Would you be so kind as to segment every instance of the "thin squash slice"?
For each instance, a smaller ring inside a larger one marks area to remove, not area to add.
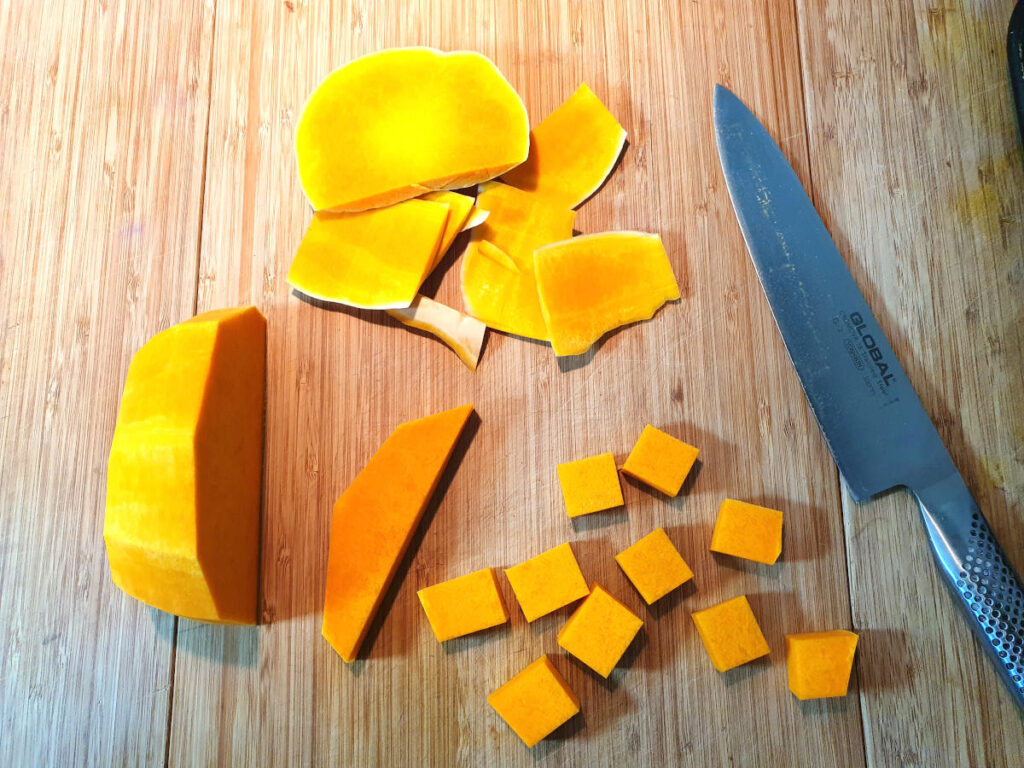
[[[475,205],[469,217],[462,227],[462,231],[466,231],[474,228],[485,222],[489,216],[489,212]]]
[[[258,309],[250,306],[206,312],[155,335],[134,356],[128,370],[108,462],[104,536],[113,582],[130,596],[169,613],[210,622],[254,624],[257,620],[257,602],[266,338],[266,321]]]
[[[463,260],[461,279],[464,301],[469,313],[498,330],[546,342],[548,336],[537,295],[533,264],[533,251],[539,246],[571,237],[575,212],[542,195],[532,194],[495,181],[481,186],[476,205],[490,213],[486,221],[473,231],[470,246]]]
[[[456,189],[494,178],[525,161],[529,148],[528,118],[520,97],[488,58],[473,52],[445,53],[428,47],[388,49],[355,59],[327,76],[310,96],[301,113],[296,130],[296,152],[299,176],[304,192],[315,210],[358,211],[394,204],[433,189]]]
[[[421,196],[421,199],[448,205],[449,213],[443,234],[428,273],[432,271],[442,259],[460,232],[466,228],[466,224],[475,209],[474,198],[452,191],[442,190],[427,193]]]
[[[352,214],[321,212],[315,213],[299,247],[288,274],[288,283],[303,293],[314,298],[369,309],[403,308],[410,305],[434,263],[437,252],[445,234],[449,208],[448,204],[422,200],[409,200],[390,207]]]
[[[324,637],[347,663],[356,658],[366,632],[405,552],[468,419],[473,410],[473,405],[466,405],[403,424],[396,428],[336,502],[331,523],[322,631]]]
[[[413,302],[408,308],[387,310],[389,314],[404,324],[433,334],[451,348],[472,371],[476,371],[487,327],[478,320],[464,314],[453,308],[422,295],[417,295]]]
[[[561,356],[582,354],[605,333],[620,326],[650,318],[666,301],[680,298],[679,288],[660,237],[655,234],[632,232],[609,232],[582,236],[538,248],[535,253],[535,269],[541,308],[555,354]]]
[[[586,84],[581,84],[574,94],[532,130],[529,156],[526,161],[503,176],[505,182],[524,190],[540,192],[560,201],[566,207],[575,208],[593,194],[610,174],[622,151],[626,138],[626,131]]]

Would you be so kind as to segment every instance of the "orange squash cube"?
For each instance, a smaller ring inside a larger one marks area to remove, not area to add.
[[[786,635],[788,684],[791,691],[800,700],[846,696],[858,637],[855,633],[844,630]]]
[[[486,568],[419,590],[417,594],[438,641],[444,641],[503,624],[508,621],[509,615],[501,594],[493,568]]]
[[[619,479],[613,455],[609,452],[600,455],[558,465],[557,470],[565,504],[569,517],[575,517],[620,506],[624,503]]]
[[[608,677],[643,625],[642,620],[599,585],[595,584],[586,600],[579,606],[560,631],[557,638],[560,646],[603,677]]]
[[[769,654],[769,648],[746,597],[741,595],[701,611],[693,612],[692,617],[702,641],[714,667],[721,673]]]
[[[781,511],[727,498],[721,505],[712,536],[710,550],[770,565],[776,562],[781,553],[783,516]]]
[[[543,655],[488,696],[488,702],[528,747],[532,747],[579,712],[580,707],[578,699],[546,655]]]
[[[677,496],[686,477],[689,473],[699,454],[699,449],[688,444],[650,425],[646,425],[622,468],[622,472],[671,497]]]
[[[566,542],[504,571],[527,620],[531,622],[536,619],[586,596],[590,592],[570,545]]]
[[[652,604],[693,577],[693,573],[671,541],[664,529],[659,527],[615,556],[617,562],[637,590],[648,604]]]

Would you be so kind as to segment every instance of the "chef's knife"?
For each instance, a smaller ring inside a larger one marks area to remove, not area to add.
[[[732,92],[717,85],[714,94],[714,119],[719,154],[731,199],[750,253],[781,334],[812,409],[850,493],[857,502],[894,487],[905,487],[915,494],[938,566],[1019,706],[1024,707],[1024,589],[965,484],[853,278],[790,164],[760,122]]]

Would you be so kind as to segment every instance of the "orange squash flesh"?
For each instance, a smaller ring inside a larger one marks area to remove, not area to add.
[[[266,336],[266,320],[254,306],[206,312],[155,335],[134,355],[127,376],[109,458],[104,535],[113,581],[126,593],[154,607],[184,617],[213,622],[256,624]]]
[[[369,309],[408,308],[433,265],[436,254],[444,236],[450,209],[447,204],[421,200],[409,200],[387,208],[353,214],[315,213],[288,272],[288,283],[306,295],[323,300]]]
[[[656,235],[636,232],[612,232],[582,236],[538,248],[533,257],[541,308],[555,354],[559,356],[583,354],[605,333],[622,325],[650,318],[666,301],[680,298],[679,288],[660,238]]]
[[[335,504],[331,525],[322,631],[324,637],[347,663],[356,658],[366,632],[404,554],[460,435],[473,409],[473,405],[465,405],[438,414],[402,424],[394,430]]]
[[[525,161],[529,148],[528,119],[520,97],[488,58],[473,52],[446,53],[428,48],[396,48],[373,53],[349,62],[326,77],[306,101],[296,129],[296,154],[301,185],[315,210],[356,211],[390,205],[434,189],[456,189],[491,179]]]
[[[488,218],[473,231],[469,250],[464,257],[461,276],[463,298],[469,312],[493,328],[529,338],[547,341],[548,335],[539,303],[534,275],[533,252],[539,246],[571,237],[575,212],[540,195],[531,194],[497,182],[492,182],[481,186],[476,205],[489,212]],[[507,260],[515,264],[515,270],[500,268]]]
[[[428,272],[432,272],[434,268],[438,265],[460,232],[464,230],[469,219],[475,210],[474,199],[466,195],[446,190],[425,193],[420,199],[448,205],[449,212],[444,231]]]
[[[598,189],[613,169],[626,140],[626,131],[586,84],[581,84],[574,94],[532,130],[529,156],[526,161],[502,176],[504,181],[523,190],[541,192],[571,208],[577,207]]]
[[[451,348],[471,371],[476,371],[487,327],[481,322],[439,302],[418,294],[409,308],[388,310],[389,314],[404,324],[433,334]]]

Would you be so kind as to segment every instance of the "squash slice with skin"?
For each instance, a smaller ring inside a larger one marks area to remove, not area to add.
[[[535,254],[535,269],[541,307],[555,354],[561,356],[582,354],[605,333],[620,326],[650,318],[666,301],[680,298],[679,287],[659,235],[635,232],[610,232],[582,236],[538,248]]]
[[[526,161],[503,176],[503,181],[524,190],[540,192],[558,200],[567,207],[575,208],[593,194],[610,174],[622,152],[627,132],[586,84],[581,84],[574,94],[532,130],[529,156]]]
[[[356,658],[366,632],[393,577],[473,409],[473,405],[465,405],[398,426],[335,503],[331,524],[322,630],[323,636],[347,663]]]
[[[488,58],[472,51],[445,53],[431,48],[392,48],[355,59],[327,76],[308,99],[299,118],[296,133],[296,154],[301,187],[315,210],[358,211],[390,205],[435,189],[463,188],[498,176],[526,160],[529,148],[528,118],[520,97]]]
[[[314,298],[369,309],[403,308],[410,305],[431,268],[444,235],[449,209],[447,204],[421,200],[411,200],[386,208],[351,214],[315,213],[295,256],[287,277],[288,283],[303,293]]]
[[[446,190],[425,193],[420,199],[448,205],[449,213],[445,229],[428,273],[432,271],[440,262],[460,232],[464,230],[467,222],[475,209],[474,199],[466,195]]]
[[[495,181],[481,186],[476,205],[490,213],[486,221],[473,230],[470,247],[463,260],[461,280],[464,303],[471,314],[495,329],[546,342],[548,336],[538,300],[534,275],[533,252],[539,246],[571,237],[575,212],[542,195],[532,194]],[[514,265],[514,269],[508,269],[508,261]]]
[[[478,320],[425,296],[418,295],[409,308],[388,310],[389,314],[404,324],[433,334],[451,348],[472,371],[476,371],[487,327]]]
[[[154,335],[133,357],[128,372],[109,456],[104,536],[113,582],[128,595],[169,613],[208,622],[256,624],[257,608],[266,342],[266,321],[257,308],[249,306],[206,312]]]
[[[462,231],[466,231],[476,227],[484,223],[489,216],[489,212],[477,206],[474,206],[473,210],[462,228]]]

